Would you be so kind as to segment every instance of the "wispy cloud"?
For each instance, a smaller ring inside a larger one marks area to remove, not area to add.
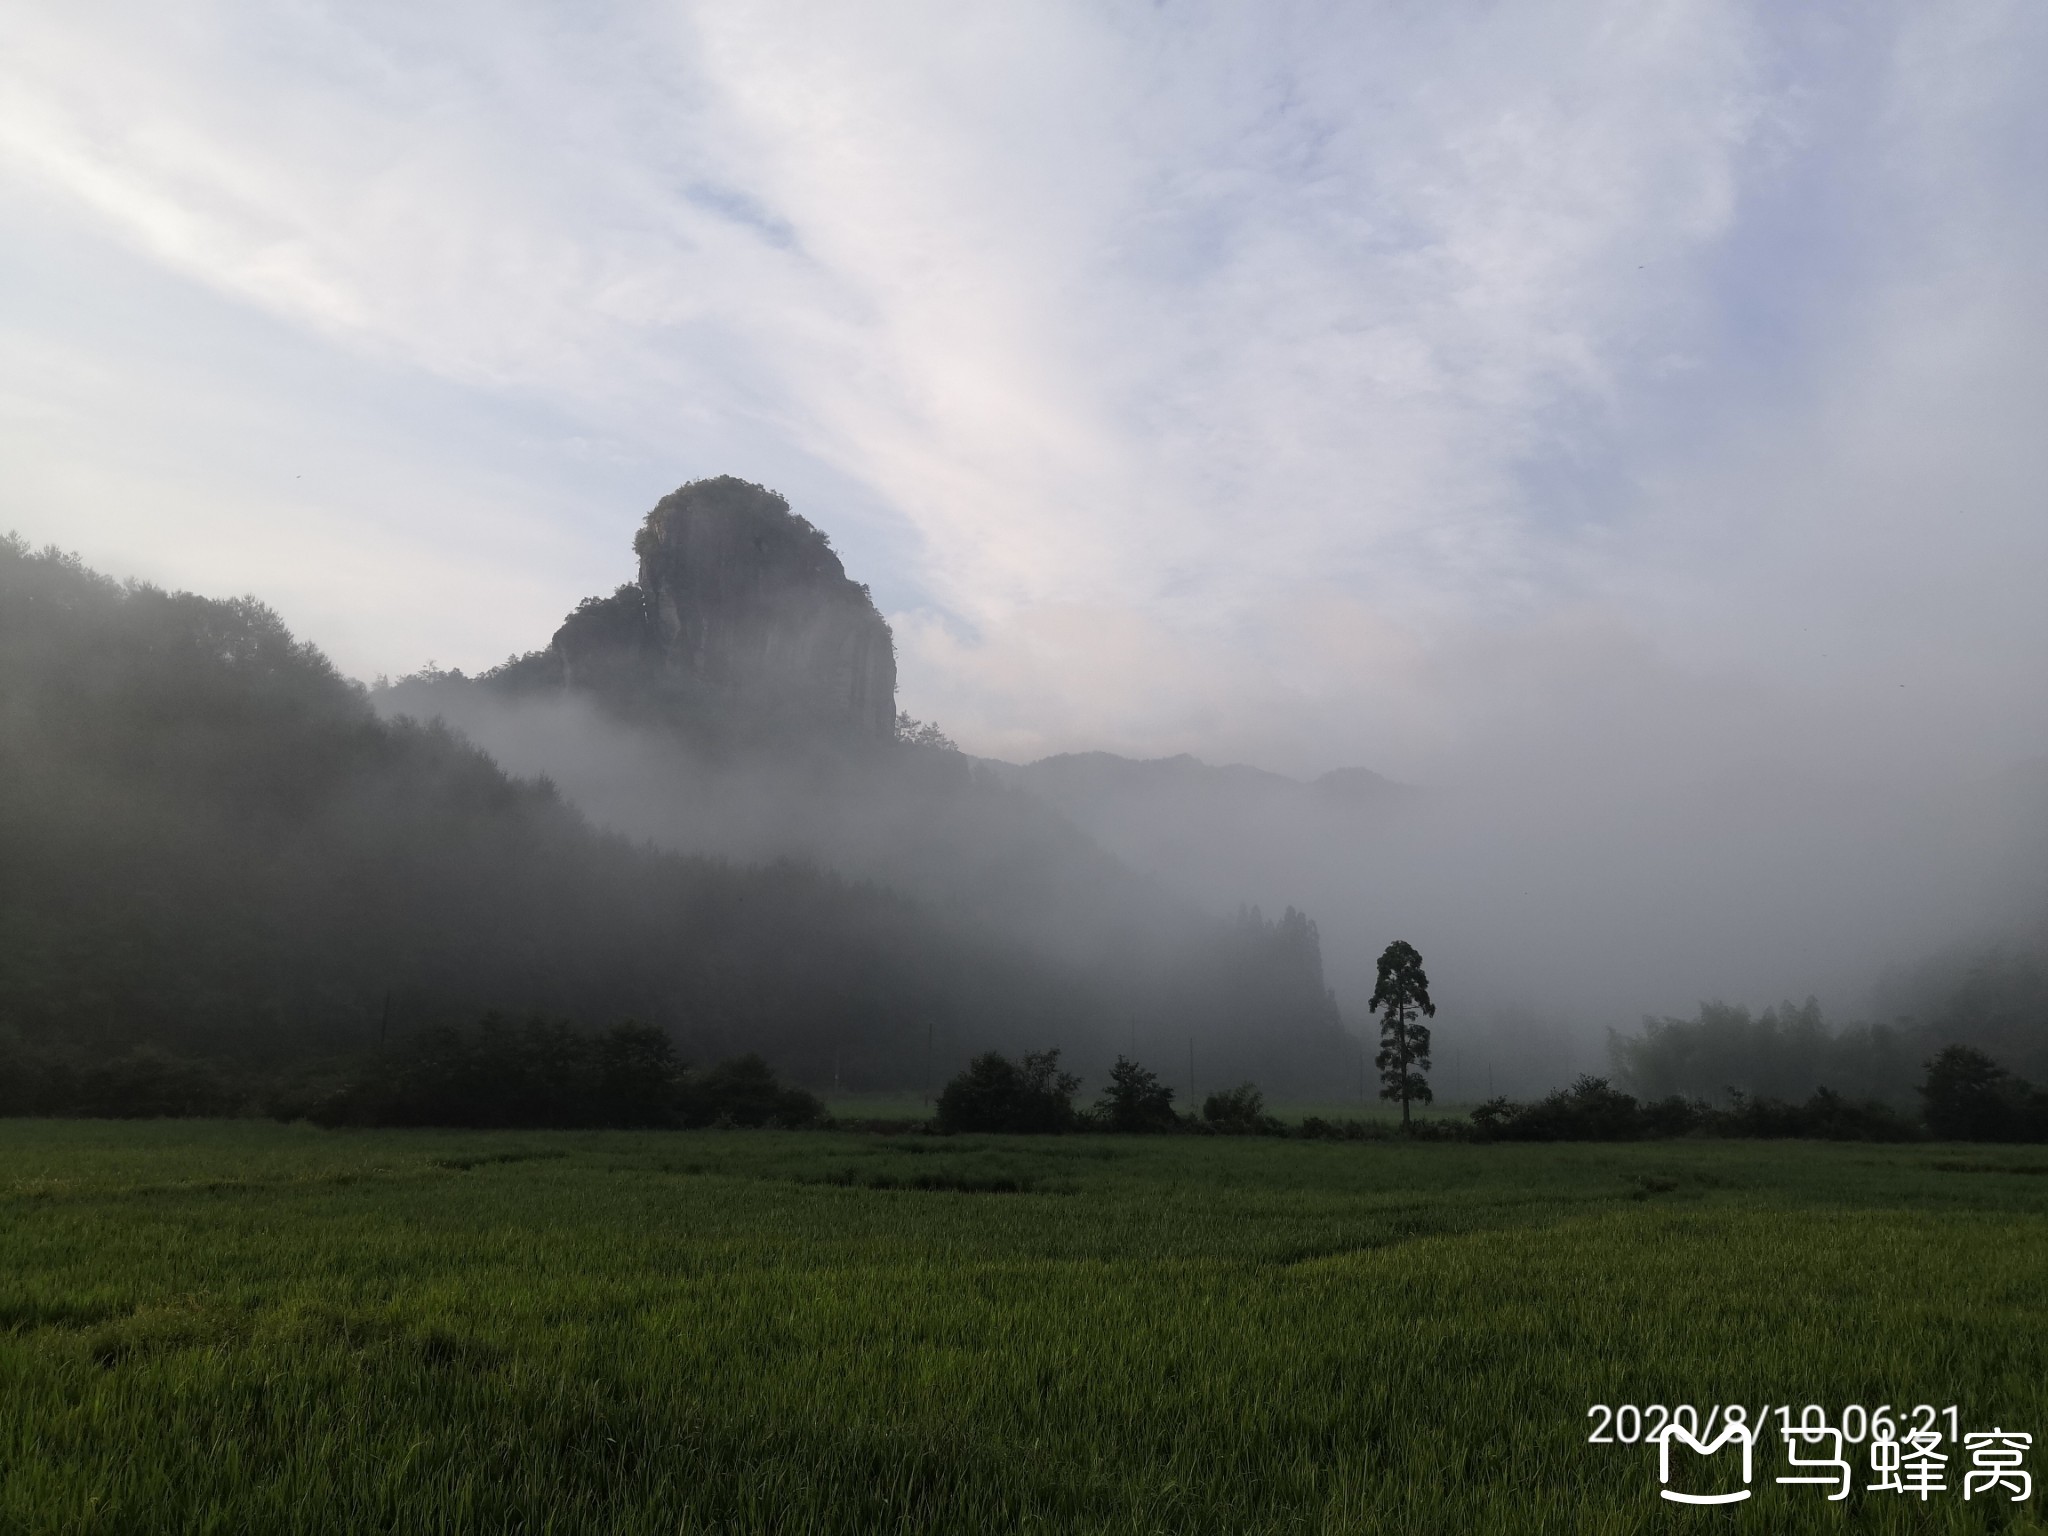
[[[1816,20],[1762,5],[1580,3],[1538,7],[614,6],[567,14],[527,6],[63,6],[0,22],[0,214],[28,239],[0,404],[18,475],[5,515],[126,569],[195,569],[137,497],[208,512],[245,585],[280,592],[360,667],[495,660],[623,562],[629,520],[667,484],[727,470],[778,484],[824,524],[897,613],[908,701],[976,744],[1022,753],[1088,744],[1437,771],[1498,741],[1505,700],[1580,719],[1635,706],[1623,675],[1760,732],[1810,696],[1838,701],[1837,745],[1860,750],[1901,726],[1900,685],[1974,751],[2042,751],[2047,623],[2029,589],[2043,564],[2041,190],[2043,20],[2023,5],[1875,6]],[[391,477],[358,469],[291,514],[225,437],[257,430],[309,444],[342,420],[430,491],[393,516]],[[333,590],[331,548],[357,528],[361,549],[452,598],[419,616],[408,588]],[[44,294],[119,308],[143,282],[207,295],[148,308],[118,334],[51,320]],[[162,447],[125,471],[100,451],[110,439]],[[137,396],[142,357],[182,411]],[[494,511],[524,533],[480,558]]]

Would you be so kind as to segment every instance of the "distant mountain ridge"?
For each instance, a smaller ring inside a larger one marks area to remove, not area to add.
[[[1245,764],[1212,764],[1186,753],[1163,758],[1136,759],[1102,751],[1056,754],[1021,765],[994,763],[997,770],[1057,802],[1088,796],[1172,792],[1201,794],[1240,804],[1250,804],[1265,796],[1294,801],[1309,797],[1328,802],[1364,804],[1390,800],[1410,792],[1407,788],[1365,767],[1339,767],[1306,782]]]

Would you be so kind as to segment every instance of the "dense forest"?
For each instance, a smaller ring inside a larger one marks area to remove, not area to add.
[[[1733,1094],[1796,1101],[1824,1088],[1853,1097],[1903,1105],[1912,1101],[1930,1058],[1946,1047],[1960,1045],[1985,1053],[2031,1081],[2048,1080],[2048,974],[2038,954],[2018,947],[1939,954],[1896,972],[1878,992],[1886,1020],[1830,1026],[1814,998],[1760,1012],[1716,1002],[1703,1005],[1694,1019],[1648,1018],[1640,1033],[1611,1041],[1617,1075],[1632,1088],[1654,1099],[1673,1095],[1723,1101]]]
[[[140,1048],[267,1067],[347,1058],[492,1012],[573,1020],[594,1028],[642,1020],[698,1062],[757,1052],[797,1083],[906,1088],[946,1075],[978,1050],[1057,1040],[1082,1062],[1107,1059],[1140,1019],[1155,1033],[1235,1041],[1238,1067],[1301,1075],[1344,1048],[1311,925],[1298,914],[1191,922],[1173,949],[1075,960],[1021,945],[971,914],[789,859],[755,864],[668,852],[596,829],[544,779],[518,779],[448,728],[378,715],[365,693],[256,600],[217,601],[103,578],[65,555],[0,542],[0,1044],[16,1055],[98,1061]]]

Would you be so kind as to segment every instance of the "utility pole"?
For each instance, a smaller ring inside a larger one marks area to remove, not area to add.
[[[932,1065],[934,1042],[934,1024],[928,1017],[924,1077],[924,1102],[928,1107],[932,1101]]]
[[[1189,1092],[1189,1103],[1192,1111],[1196,1097],[1195,1074],[1195,1055],[1193,1037],[1190,1035],[1188,1045]]]

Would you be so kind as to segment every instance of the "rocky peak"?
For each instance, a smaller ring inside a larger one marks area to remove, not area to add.
[[[826,536],[773,491],[729,476],[689,483],[657,503],[634,540],[640,576],[607,598],[586,600],[557,631],[548,653],[565,684],[657,703],[700,726],[741,728],[747,734],[826,736],[889,740],[896,729],[894,639],[865,586],[850,580]]]

